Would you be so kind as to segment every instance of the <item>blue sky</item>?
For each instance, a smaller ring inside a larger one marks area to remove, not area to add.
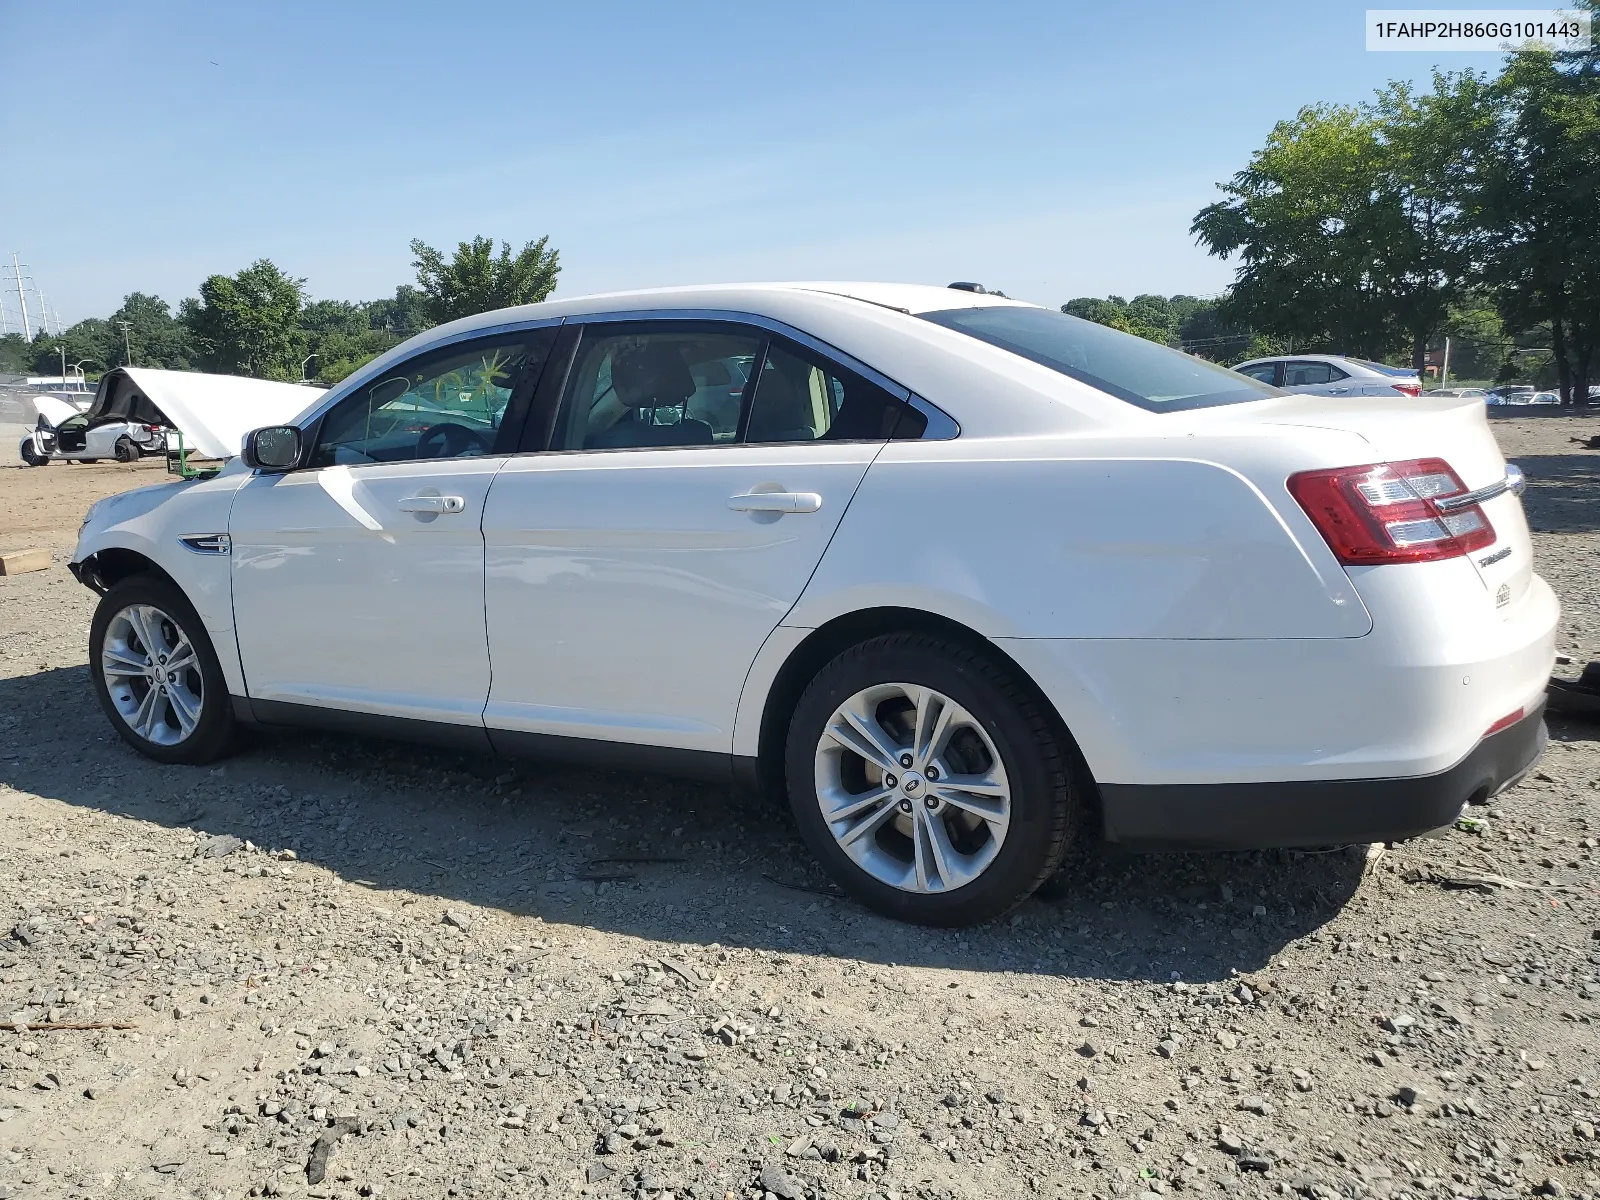
[[[559,294],[676,283],[780,278],[973,279],[1046,304],[1081,295],[1219,291],[1231,271],[1193,245],[1187,225],[1278,121],[1308,102],[1361,100],[1391,77],[1426,78],[1434,66],[1494,68],[1494,56],[1366,53],[1363,4],[1244,1],[1209,4],[923,3],[382,3],[0,3],[0,37],[8,63],[0,108],[0,252],[18,249],[65,322],[109,312],[135,288],[178,302],[212,272],[231,272],[264,255],[306,281],[313,297],[372,299],[411,279],[410,238],[448,247],[479,232],[516,243],[548,233],[563,256]]]

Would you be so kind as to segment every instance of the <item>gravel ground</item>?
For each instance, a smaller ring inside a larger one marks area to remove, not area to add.
[[[0,582],[0,1023],[0,1200],[64,1196],[358,1196],[949,1197],[1199,1194],[1418,1197],[1600,1194],[1600,854],[1600,748],[1595,727],[1552,722],[1553,744],[1538,773],[1455,831],[1384,851],[1138,857],[1091,851],[1056,901],[1029,903],[1004,924],[951,933],[896,926],[835,897],[781,818],[742,794],[652,778],[490,761],[335,737],[273,736],[218,768],[165,767],[138,758],[112,735],[89,693],[83,649],[93,600],[61,567],[90,499],[160,477],[159,465],[0,469],[0,540],[51,547],[58,566]],[[1564,598],[1563,650],[1581,661],[1600,652],[1600,457],[1568,440],[1600,430],[1600,419],[1497,420],[1502,445],[1527,469],[1540,569]]]

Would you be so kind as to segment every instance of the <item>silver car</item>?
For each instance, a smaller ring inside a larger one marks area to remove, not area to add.
[[[1398,394],[1415,397],[1421,394],[1421,383],[1415,370],[1330,354],[1304,354],[1253,359],[1236,365],[1233,370],[1290,392],[1319,395],[1392,397]]]

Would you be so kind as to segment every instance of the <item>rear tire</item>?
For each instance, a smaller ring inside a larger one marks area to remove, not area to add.
[[[1020,903],[1053,873],[1067,849],[1079,803],[1058,726],[1009,664],[959,641],[917,632],[877,637],[840,653],[817,674],[795,708],[786,743],[785,772],[790,801],[802,838],[843,888],[862,903],[888,917],[932,926],[957,927],[995,919]]]
[[[117,733],[141,754],[163,763],[204,764],[231,753],[238,741],[229,692],[217,656],[199,615],[179,589],[159,576],[139,573],[116,584],[102,597],[91,624],[89,648],[90,673],[97,697]]]
[[[130,463],[138,461],[140,457],[140,451],[133,441],[125,435],[117,439],[114,448],[114,456],[119,463]]]

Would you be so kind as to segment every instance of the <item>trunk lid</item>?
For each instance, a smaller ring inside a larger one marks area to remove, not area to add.
[[[1368,408],[1315,397],[1294,396],[1266,402],[1269,411],[1260,411],[1257,418],[1264,423],[1336,430],[1357,434],[1371,446],[1373,463],[1428,458],[1443,458],[1471,491],[1496,485],[1507,478],[1507,464],[1492,433],[1483,400],[1471,397],[1423,397],[1408,399],[1399,396]],[[1480,503],[1482,511],[1492,526],[1496,541],[1468,555],[1496,607],[1503,611],[1513,608],[1530,586],[1533,572],[1531,538],[1519,495],[1509,489]]]

